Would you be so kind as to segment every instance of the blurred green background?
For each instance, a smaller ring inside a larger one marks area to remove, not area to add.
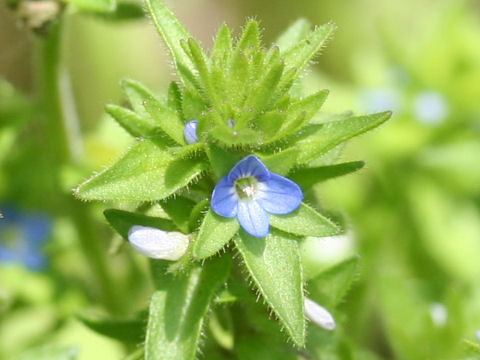
[[[253,17],[262,23],[266,43],[273,42],[280,31],[301,16],[318,25],[332,20],[339,26],[335,37],[304,78],[305,93],[321,88],[331,89],[323,112],[336,114],[351,111],[359,114],[392,109],[395,115],[386,125],[346,145],[341,160],[364,160],[367,164],[360,172],[319,185],[315,190],[325,207],[339,209],[348,219],[350,230],[346,236],[305,245],[306,257],[314,248],[314,261],[326,266],[357,252],[362,258],[362,272],[341,309],[346,326],[344,342],[355,349],[355,359],[468,359],[469,345],[465,339],[477,344],[475,333],[480,326],[480,1],[471,0],[337,0],[270,1],[248,0],[179,0],[166,2],[207,49],[222,22],[238,30],[246,18]],[[62,89],[65,93],[71,156],[52,168],[51,148],[56,141],[37,110],[42,101],[41,81],[37,72],[39,39],[20,25],[13,12],[2,2],[0,11],[0,211],[16,220],[0,227],[0,359],[14,359],[28,349],[48,343],[79,348],[79,359],[120,359],[136,345],[122,345],[92,332],[77,319],[86,310],[126,317],[145,308],[151,291],[145,260],[125,247],[102,220],[103,204],[83,204],[73,199],[71,191],[83,178],[114,161],[130,145],[130,137],[102,111],[105,103],[123,103],[119,81],[123,78],[135,78],[161,94],[175,76],[162,43],[147,18],[115,22],[68,8],[64,17]],[[335,359],[319,353],[317,359]]]

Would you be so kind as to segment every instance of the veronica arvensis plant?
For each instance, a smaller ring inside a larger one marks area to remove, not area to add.
[[[322,212],[314,197],[306,196],[310,205],[303,202],[305,193],[317,182],[359,169],[351,163],[335,164],[344,142],[381,124],[390,117],[390,112],[327,121],[318,113],[329,92],[322,90],[304,97],[298,97],[292,87],[333,34],[334,24],[328,24],[312,29],[304,19],[294,24],[268,49],[261,44],[257,21],[248,21],[239,39],[233,40],[229,27],[221,26],[211,51],[205,51],[160,0],[146,0],[147,8],[172,57],[179,80],[170,84],[167,98],[158,97],[138,82],[126,79],[122,84],[131,108],[108,105],[106,110],[122,127],[138,140],[114,165],[89,179],[76,190],[76,195],[83,200],[134,201],[131,212],[110,209],[105,212],[106,219],[127,240],[130,230],[130,242],[146,256],[163,257],[169,234],[190,236],[191,242],[178,241],[180,249],[166,247],[174,255],[152,260],[152,274],[156,288],[151,301],[145,340],[145,358],[149,360],[168,359],[194,359],[198,350],[200,334],[209,308],[214,318],[220,304],[242,303],[253,307],[251,287],[238,281],[242,267],[252,282],[253,288],[271,310],[295,346],[304,347],[306,343],[305,303],[320,303],[326,308],[311,305],[307,315],[316,321],[336,305],[320,294],[305,300],[304,289],[310,284],[303,274],[299,247],[303,238],[333,236],[344,230]],[[260,339],[265,333],[270,346],[283,346],[283,334],[271,334],[271,327],[256,327],[257,317],[248,312],[241,319],[237,317],[237,329],[256,331]],[[343,277],[333,278],[341,298],[355,274],[349,261],[336,272]],[[141,212],[149,207],[138,203],[159,204],[168,217],[150,217]],[[215,334],[215,327],[208,327],[214,336],[206,346],[210,350],[224,346]],[[335,322],[331,318],[325,328],[333,329]],[[240,253],[240,258],[232,258],[231,253]],[[231,336],[238,333],[230,328]]]

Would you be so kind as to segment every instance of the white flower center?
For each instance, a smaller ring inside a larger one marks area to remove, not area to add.
[[[245,177],[237,179],[234,184],[235,190],[237,194],[240,199],[250,199],[255,197],[255,196],[258,192],[258,180],[254,177],[249,176],[251,177]]]

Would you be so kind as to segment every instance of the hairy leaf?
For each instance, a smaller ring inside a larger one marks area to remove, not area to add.
[[[302,40],[306,37],[310,30],[311,26],[310,22],[305,19],[298,19],[285,30],[278,38],[275,42],[282,52],[286,52],[298,44]]]
[[[136,113],[125,108],[115,105],[105,105],[106,112],[116,120],[118,124],[122,126],[128,133],[135,137],[139,137],[146,138],[154,134],[159,130],[152,121],[150,117],[144,117],[140,116]]]
[[[146,110],[144,104],[146,99],[155,98],[155,95],[143,85],[139,82],[129,79],[124,79],[121,83],[123,89],[134,111],[140,116],[145,118],[149,118],[150,116]]]
[[[216,214],[210,209],[209,209],[203,221],[193,246],[193,255],[198,259],[203,259],[213,255],[222,249],[233,237],[239,231],[239,225],[237,219],[222,217]]]
[[[219,67],[225,68],[228,63],[232,49],[232,38],[230,28],[224,24],[219,30],[216,37],[212,52],[212,59],[214,64]]]
[[[242,256],[246,266],[258,289],[267,303],[273,310],[287,330],[291,338],[296,345],[302,347],[305,342],[305,324],[303,308],[303,295],[302,272],[297,240],[291,239],[277,232],[272,232],[263,239],[253,237],[241,231],[239,236],[235,238],[235,243]]]
[[[284,59],[287,68],[295,68],[300,74],[308,65],[332,36],[335,29],[335,24],[329,23],[318,27],[305,37],[306,38],[284,53]],[[289,79],[285,79],[287,82]]]
[[[155,121],[162,130],[176,142],[181,145],[185,144],[184,133],[184,124],[177,113],[173,110],[154,98],[150,97],[150,98],[144,100],[143,105],[144,103],[145,108],[149,114]]]
[[[293,173],[289,174],[289,178],[301,186],[304,191],[310,188],[316,184],[327,180],[333,178],[345,175],[356,171],[362,168],[366,164],[362,161],[352,161],[354,162],[349,162],[332,165],[308,168],[301,168],[294,171]]]
[[[190,231],[189,224],[190,214],[196,203],[187,198],[180,196],[175,196],[177,197],[170,198],[160,203],[160,204],[165,211],[180,230],[185,233],[189,233]]]
[[[296,211],[286,215],[277,215],[269,214],[271,225],[283,231],[302,236],[309,236],[322,237],[336,235],[341,231],[337,225],[336,225],[330,220],[317,212],[314,209],[303,203]]]
[[[179,73],[183,77],[194,68],[189,59],[185,56],[181,44],[181,40],[185,41],[192,37],[179,21],[171,10],[169,10],[162,0],[145,0],[146,6],[149,13],[157,30],[163,39],[173,59]],[[183,78],[184,81],[189,81],[191,80]]]
[[[148,201],[160,200],[171,195],[191,182],[208,166],[205,162],[194,158],[180,158],[173,155],[168,151],[147,140],[137,143],[114,165],[91,178],[79,186],[76,190],[76,195],[80,198],[86,200],[115,200]]]
[[[146,335],[145,354],[145,360],[193,360],[196,356],[203,320],[212,298],[215,293],[225,281],[228,275],[230,266],[230,258],[224,256],[207,261],[203,267],[195,266],[186,273],[182,273],[177,275],[164,273],[164,263],[157,261],[154,275],[156,279],[157,289],[151,298],[150,311]]]
[[[349,119],[330,122],[324,124],[312,125],[305,129],[303,133],[299,135],[295,144],[299,150],[299,163],[307,163],[316,159],[334,147],[350,139],[374,128],[383,123],[390,118],[392,112],[383,112],[370,115],[355,117]]]

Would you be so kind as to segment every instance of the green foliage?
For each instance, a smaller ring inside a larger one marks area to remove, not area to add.
[[[113,319],[91,314],[83,314],[78,317],[81,322],[93,331],[103,335],[125,343],[138,344],[144,341],[146,324],[146,320],[147,314],[143,313],[138,318],[125,320],[126,319]]]
[[[262,241],[241,231],[239,236],[235,238],[235,243],[242,256],[246,267],[258,290],[285,327],[295,344],[300,347],[304,346],[305,332],[305,323],[303,311],[303,279],[297,240],[291,238],[281,233],[272,232]]]
[[[359,273],[359,267],[360,259],[355,257],[344,261],[334,266],[323,272],[309,281],[309,292],[311,298],[329,308],[335,308],[344,297]]]
[[[230,259],[226,256],[209,261],[205,266],[195,266],[186,273],[177,275],[165,274],[164,264],[157,262],[153,269],[156,278],[157,288],[152,297],[146,336],[145,355],[145,360],[153,360],[162,359],[169,360],[186,359],[184,360],[195,359],[204,316],[207,312],[212,297],[227,278],[230,266]]]
[[[271,225],[276,228],[286,232],[302,236],[311,236],[322,237],[335,235],[339,233],[340,229],[330,220],[317,212],[313,208],[303,203],[296,211],[286,215],[271,215]]]
[[[151,141],[146,140],[137,143],[114,165],[82,184],[76,191],[77,197],[87,200],[119,200],[150,201],[163,199],[171,195],[178,190],[184,187],[200,175],[202,171],[206,169],[206,165],[201,159],[185,158],[176,155],[164,148],[163,144],[159,145]]]
[[[236,219],[225,218],[216,214],[210,209],[209,209],[200,227],[199,232],[195,241],[193,251],[194,256],[199,259],[203,259],[213,255],[223,248],[233,237],[239,230],[239,225]]]
[[[83,200],[158,202],[168,219],[112,209],[105,211],[105,216],[114,229],[125,238],[133,225],[150,226],[168,231],[175,230],[192,235],[193,245],[181,260],[169,266],[162,262],[152,262],[152,276],[157,288],[151,299],[145,348],[145,359],[194,359],[197,353],[204,317],[214,296],[227,281],[216,303],[233,304],[251,300],[250,290],[238,283],[240,270],[245,267],[258,295],[277,318],[292,342],[299,348],[305,347],[304,287],[308,285],[312,295],[325,306],[333,309],[345,294],[357,272],[356,259],[345,262],[305,283],[298,244],[306,237],[325,237],[340,234],[344,229],[306,203],[288,215],[269,215],[272,230],[264,239],[253,238],[240,229],[237,219],[220,217],[210,209],[209,202],[215,183],[228,174],[238,161],[249,154],[256,154],[272,172],[292,177],[307,191],[319,182],[356,171],[363,166],[363,162],[335,163],[345,141],[385,123],[391,112],[355,117],[344,116],[318,117],[328,94],[326,89],[299,98],[297,88],[305,71],[332,36],[335,26],[329,23],[311,30],[308,22],[301,20],[294,24],[269,49],[262,44],[259,23],[249,20],[236,40],[226,25],[219,29],[211,52],[204,50],[161,0],[147,0],[146,5],[154,24],[170,52],[180,82],[171,82],[166,99],[158,96],[136,81],[124,79],[122,86],[131,107],[108,105],[106,110],[137,142],[116,163],[79,186],[75,194]],[[282,345],[287,351],[254,350],[260,338],[241,338],[237,349],[235,325],[227,329],[219,325],[225,313],[216,309],[210,324],[215,344],[236,352],[240,359],[259,358],[294,359],[295,353],[290,345]],[[112,323],[85,321],[90,328],[107,335],[121,337],[123,325],[118,326],[118,334],[112,333]],[[196,119],[198,143],[187,145],[184,136],[185,123]],[[234,262],[230,276],[230,253],[239,251],[243,265]],[[282,344],[285,337],[264,333],[265,341]],[[277,333],[280,326],[269,320],[261,325]],[[249,317],[253,326],[258,321]],[[233,246],[226,246],[233,239]]]

